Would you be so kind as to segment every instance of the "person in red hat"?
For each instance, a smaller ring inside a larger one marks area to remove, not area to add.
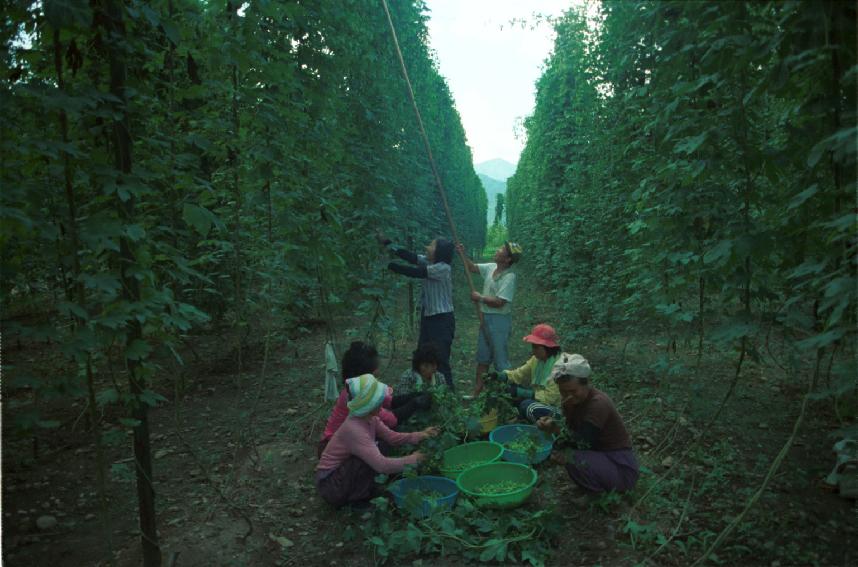
[[[552,326],[543,323],[535,326],[529,334],[522,339],[531,344],[532,355],[525,364],[515,369],[509,369],[490,376],[510,383],[510,395],[516,400],[520,416],[535,424],[541,417],[561,418],[562,414],[560,409],[561,399],[557,384],[552,378],[552,369],[559,356],[561,351],[556,332]]]

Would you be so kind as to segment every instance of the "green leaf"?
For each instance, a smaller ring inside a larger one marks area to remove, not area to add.
[[[630,234],[634,235],[638,233],[639,231],[647,226],[645,222],[639,219],[629,224],[627,228]]]
[[[123,232],[129,239],[135,242],[139,241],[146,236],[146,232],[144,228],[139,225],[135,224],[131,224],[126,226]]]
[[[177,303],[178,311],[189,320],[193,322],[198,323],[209,321],[211,318],[208,314],[202,311],[193,305],[186,303]]]
[[[121,283],[118,277],[108,273],[103,273],[94,275],[88,274],[81,274],[80,278],[86,287],[90,289],[103,291],[114,296],[121,290]]]
[[[796,195],[790,202],[788,205],[788,209],[794,209],[799,207],[819,191],[818,184],[813,183],[810,187]]]
[[[142,3],[141,8],[142,13],[153,27],[157,27],[159,25],[160,21],[158,14],[148,6]]]
[[[843,329],[833,329],[798,342],[796,346],[801,349],[812,350],[824,348],[832,344],[840,339],[844,336],[846,331]]]
[[[94,322],[106,328],[117,330],[126,324],[131,318],[127,313],[107,313],[94,319]]]
[[[679,311],[681,308],[676,302],[671,304],[659,304],[655,306],[656,311],[664,315],[669,316]]]
[[[522,551],[521,557],[521,561],[530,563],[533,567],[541,567],[544,563],[541,558],[530,551],[530,549],[526,549]]]
[[[165,402],[169,401],[165,397],[149,389],[145,389],[139,396],[140,400],[151,407],[155,407],[159,401]]]
[[[835,229],[839,231],[852,230],[856,230],[856,222],[858,222],[858,216],[854,213],[848,213],[831,221],[823,223],[822,226]]]
[[[108,388],[97,393],[95,397],[97,406],[101,408],[108,404],[115,403],[119,400],[119,392],[114,388]]]
[[[89,320],[89,315],[85,309],[76,303],[65,301],[61,301],[57,303],[59,312],[67,316],[73,315],[83,320]]]
[[[187,138],[187,141],[200,149],[204,150],[208,150],[211,146],[211,142],[207,139],[195,133],[190,133]]]
[[[800,265],[786,276],[790,279],[795,279],[810,274],[818,274],[824,269],[827,263],[825,260],[817,262],[813,260],[807,260]]]
[[[211,212],[203,207],[191,204],[185,204],[183,208],[183,217],[184,221],[198,232],[202,236],[207,236],[213,223],[213,216]]]
[[[145,340],[139,339],[135,339],[127,346],[125,354],[126,358],[130,360],[143,360],[151,351],[151,347]]]
[[[708,135],[708,131],[704,131],[704,132],[696,136],[686,138],[675,146],[674,153],[685,153],[687,156],[697,150],[705,141]]]
[[[123,425],[133,428],[139,426],[142,422],[139,420],[131,418],[119,418],[119,422]]]
[[[827,138],[815,144],[809,153],[807,158],[807,162],[808,167],[813,168],[819,161],[825,151],[829,149],[831,142],[831,138]]]
[[[830,298],[841,295],[849,297],[853,294],[856,289],[856,282],[854,278],[844,276],[836,278],[830,282],[825,287],[825,291],[824,295],[826,298]]]
[[[724,258],[729,258],[733,245],[733,240],[722,240],[704,255],[703,260],[705,264],[712,264]]]
[[[754,324],[738,322],[740,323],[735,323],[724,325],[714,330],[711,335],[712,340],[718,342],[729,342],[744,337],[753,335],[757,328]]]
[[[74,26],[87,27],[91,25],[92,21],[92,13],[88,0],[45,0],[44,5],[45,18],[51,26],[58,29],[74,27]]]
[[[495,539],[492,539],[485,543],[488,547],[480,554],[479,558],[481,562],[486,562],[490,561],[494,559],[497,553],[499,545],[499,540]]]
[[[161,21],[161,25],[163,29],[165,34],[175,47],[180,43],[181,37],[180,31],[176,25],[169,21]]]
[[[826,327],[830,328],[839,323],[845,310],[850,304],[851,296],[845,296],[836,305],[829,316],[826,321]]]

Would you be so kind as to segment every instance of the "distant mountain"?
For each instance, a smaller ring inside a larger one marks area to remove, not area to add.
[[[487,215],[487,224],[490,225],[494,222],[496,199],[498,194],[504,194],[506,191],[506,181],[501,181],[495,178],[479,173],[478,176],[480,179],[486,192],[488,200]]]
[[[475,169],[477,173],[487,176],[500,181],[505,181],[515,173],[516,165],[502,159],[493,159],[475,165]]]

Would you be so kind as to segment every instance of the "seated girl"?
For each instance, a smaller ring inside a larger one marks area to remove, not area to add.
[[[591,370],[587,361],[580,355],[563,353],[552,371],[552,380],[556,382],[562,399],[562,408],[572,447],[570,455],[564,455],[556,444],[552,460],[564,464],[571,479],[579,486],[588,492],[597,493],[613,490],[623,492],[635,487],[639,474],[639,466],[623,421],[610,398],[604,393],[588,384]],[[541,430],[558,435],[562,428],[550,417],[546,416],[539,419],[536,424]]]
[[[436,343],[429,342],[421,345],[413,352],[411,368],[403,373],[400,377],[396,388],[400,395],[409,394],[415,392],[420,392],[427,387],[445,384],[445,377],[438,370],[441,355]]]
[[[558,418],[562,416],[560,408],[560,396],[557,385],[550,377],[552,369],[559,356],[560,348],[554,328],[546,324],[537,324],[523,340],[531,344],[532,355],[525,364],[518,368],[505,370],[497,374],[489,374],[501,380],[510,382],[509,394],[515,401],[521,417],[533,423],[546,416]]]
[[[347,405],[352,395],[346,383],[348,378],[359,376],[365,374],[375,374],[379,367],[379,355],[374,346],[360,341],[354,341],[343,355],[342,364],[342,374],[344,382],[344,386],[327,421],[326,426],[319,443],[317,455],[321,455],[325,446],[347,417],[349,413]],[[431,404],[431,396],[415,393],[394,396],[392,388],[386,386],[382,406],[379,412],[379,417],[388,428],[393,429],[405,422],[418,410],[427,409]]]
[[[369,373],[347,380],[348,388],[354,394],[348,404],[349,415],[327,443],[316,468],[316,483],[320,496],[335,507],[366,501],[377,495],[375,476],[379,474],[393,474],[402,472],[406,465],[420,463],[424,457],[420,452],[414,452],[404,457],[390,458],[381,454],[377,442],[382,441],[390,445],[416,444],[427,438],[436,436],[440,430],[436,427],[431,427],[419,432],[401,433],[391,431],[378,416],[388,387]]]

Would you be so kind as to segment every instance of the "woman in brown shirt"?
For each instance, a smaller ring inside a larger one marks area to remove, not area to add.
[[[599,492],[614,490],[622,492],[633,488],[639,476],[639,466],[626,428],[611,399],[603,392],[591,386],[589,382],[591,371],[589,364],[581,355],[562,353],[552,369],[552,377],[556,382],[561,395],[562,409],[570,436],[570,442],[574,449],[570,460],[565,462],[567,472],[575,483],[588,491]],[[561,430],[560,426],[550,418],[544,417],[537,422],[537,426],[544,431],[559,434]]]

